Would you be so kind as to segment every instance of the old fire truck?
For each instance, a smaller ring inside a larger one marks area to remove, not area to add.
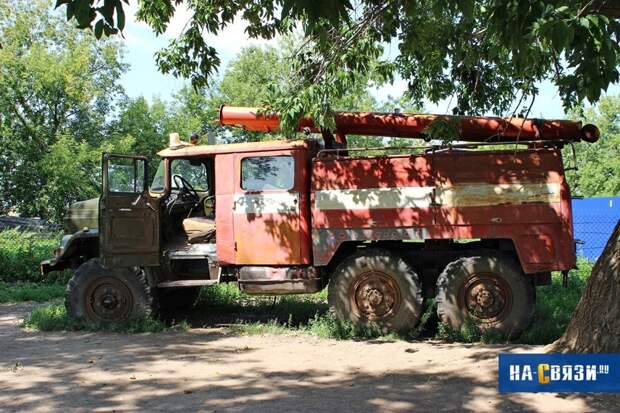
[[[43,273],[70,268],[76,269],[67,287],[66,304],[70,316],[111,323],[150,313],[155,303],[190,304],[201,287],[228,281],[235,282],[247,294],[288,294],[317,292],[327,286],[330,306],[338,317],[358,324],[373,323],[387,330],[408,330],[418,323],[425,298],[435,297],[440,319],[458,329],[468,317],[477,320],[482,327],[517,336],[532,321],[535,304],[535,286],[549,284],[552,270],[566,272],[576,266],[570,191],[565,178],[561,147],[577,141],[597,141],[599,133],[595,126],[566,121],[344,112],[335,114],[334,133],[316,128],[311,118],[300,121],[299,131],[322,134],[322,139],[286,140],[238,144],[188,145],[172,135],[170,147],[159,152],[161,163],[149,186],[146,157],[103,153],[101,198],[73,204],[65,221],[67,232],[53,258],[41,263]],[[457,125],[461,143],[400,148],[397,155],[382,147],[382,154],[370,156],[346,145],[347,134],[421,138],[436,119],[447,119]],[[262,132],[278,131],[279,118],[254,109],[222,106],[219,123]]]

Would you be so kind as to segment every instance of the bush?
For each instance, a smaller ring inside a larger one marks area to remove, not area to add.
[[[564,288],[562,284],[562,277],[560,273],[553,273],[551,285],[537,288],[536,309],[533,323],[520,337],[517,342],[525,344],[548,344],[559,338],[564,332],[580,299],[593,266],[593,263],[585,259],[578,259],[578,269],[570,271],[568,287]]]
[[[47,277],[43,277],[40,272],[39,267],[40,262],[45,259],[51,258],[53,250],[58,247],[60,239],[62,235],[58,233],[32,232],[23,232],[13,229],[0,231],[0,281],[11,282],[17,281],[32,282],[48,281],[52,282],[56,281],[63,282],[67,281],[68,272],[59,272],[52,273]]]

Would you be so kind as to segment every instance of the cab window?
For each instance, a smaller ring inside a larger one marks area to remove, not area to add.
[[[293,188],[294,184],[294,161],[292,156],[273,156],[269,157],[248,157],[241,160],[241,188],[248,191],[277,190],[288,190]]]
[[[108,160],[108,191],[116,193],[141,193],[144,189],[145,167],[145,161],[142,159],[136,159],[129,157],[113,157]]]

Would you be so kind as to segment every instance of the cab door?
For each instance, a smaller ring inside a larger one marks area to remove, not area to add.
[[[235,157],[235,191],[233,205],[233,221],[235,260],[236,264],[257,265],[295,265],[307,263],[309,259],[305,244],[310,243],[307,225],[308,203],[307,176],[299,171],[306,171],[305,157],[301,151],[284,151],[259,154],[240,154]]]
[[[100,255],[103,265],[108,267],[149,266],[159,265],[159,242],[160,238],[158,204],[157,199],[150,197],[147,184],[148,180],[148,171],[147,158],[140,156],[133,156],[104,153],[102,160],[102,195],[100,199],[99,217]]]

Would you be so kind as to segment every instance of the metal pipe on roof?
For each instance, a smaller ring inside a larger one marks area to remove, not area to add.
[[[455,124],[459,132],[459,140],[469,142],[514,142],[518,140],[552,140],[596,142],[601,134],[596,126],[589,124],[582,127],[581,121],[556,120],[489,117],[475,116],[458,116],[423,114],[381,113],[373,112],[335,112],[336,133],[343,135],[367,135],[426,139],[425,131],[436,120],[444,120]],[[219,119],[221,125],[238,126],[250,131],[263,132],[279,132],[279,115],[266,113],[257,108],[221,105]],[[316,126],[311,118],[301,118],[298,130],[313,133],[321,133],[320,128]]]

